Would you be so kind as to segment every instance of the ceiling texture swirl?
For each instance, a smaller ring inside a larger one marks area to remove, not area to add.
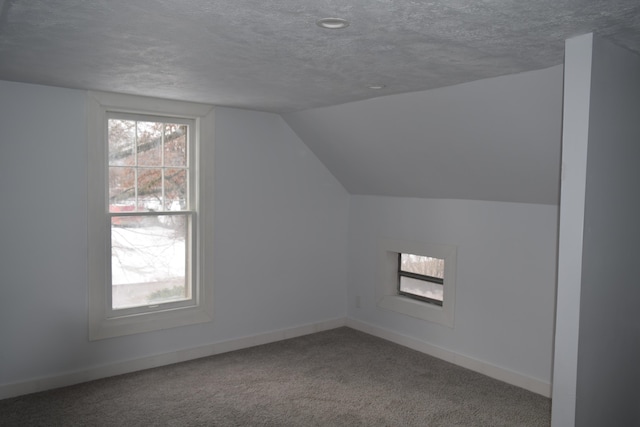
[[[3,0],[0,12],[0,79],[73,88],[112,91],[210,103],[218,105],[282,113],[340,104],[386,95],[427,90],[497,76],[545,68],[562,63],[565,38],[593,31],[635,52],[640,52],[640,1],[631,0],[259,0]],[[328,16],[346,19],[351,24],[342,30],[321,29],[315,22]],[[370,89],[374,85],[385,86],[381,89]]]
[[[403,197],[468,199],[557,205],[559,197],[564,46],[565,39],[592,32],[640,54],[640,0],[0,0],[0,80],[176,99],[280,114],[288,125],[351,194]],[[349,24],[341,29],[323,29],[316,23],[323,18],[341,18]]]

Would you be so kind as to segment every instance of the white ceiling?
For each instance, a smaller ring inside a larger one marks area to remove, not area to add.
[[[0,79],[75,88],[149,95],[282,113],[345,103],[383,95],[425,90],[496,76],[544,68],[562,63],[564,39],[593,30],[636,52],[640,52],[640,1],[634,0],[213,0],[3,0],[0,12]],[[351,21],[345,30],[325,30],[314,25],[317,19],[333,15]],[[379,92],[367,88],[372,84],[385,84]]]

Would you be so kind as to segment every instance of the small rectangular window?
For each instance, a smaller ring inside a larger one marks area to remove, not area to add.
[[[443,306],[443,292],[445,263],[444,259],[405,253],[398,253],[398,294],[440,306]]]

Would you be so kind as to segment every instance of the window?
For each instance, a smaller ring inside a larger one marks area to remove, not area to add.
[[[381,308],[417,318],[442,324],[453,328],[454,322],[456,255],[457,251],[455,246],[435,244],[429,244],[420,242],[388,239],[380,240],[379,249],[379,279],[377,289],[377,305]]]
[[[89,301],[90,339],[97,339],[210,321],[212,317],[211,263],[204,262],[212,247],[212,143],[213,115],[211,106],[138,97],[92,92],[89,97]]]
[[[150,311],[191,304],[195,294],[193,272],[195,264],[193,245],[197,240],[196,208],[198,196],[192,192],[194,178],[193,139],[194,121],[156,116],[145,116],[107,112],[108,183],[111,257],[110,262],[110,285],[108,289],[109,316]]]
[[[444,268],[445,263],[443,259],[412,254],[398,253],[398,286],[399,294],[437,305],[442,307],[443,301]]]

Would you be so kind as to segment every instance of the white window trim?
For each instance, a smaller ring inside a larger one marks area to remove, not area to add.
[[[88,227],[89,339],[94,340],[158,330],[213,321],[213,275],[211,258],[213,251],[213,155],[214,115],[212,106],[185,102],[92,91],[88,93]],[[107,286],[110,251],[108,223],[105,219],[107,170],[106,166],[107,150],[105,140],[107,111],[117,111],[129,113],[179,117],[195,120],[196,174],[198,178],[195,191],[198,195],[198,211],[199,223],[197,241],[195,281],[197,295],[194,305],[162,311],[117,317],[108,317],[108,305]]]
[[[379,243],[379,256],[378,263],[379,269],[377,290],[376,294],[378,307],[424,320],[438,323],[452,328],[454,327],[456,268],[456,260],[457,250],[455,246],[435,244],[395,239],[382,239]],[[407,253],[424,256],[445,259],[443,293],[443,303],[442,307],[405,296],[399,295],[398,286],[398,253]]]

